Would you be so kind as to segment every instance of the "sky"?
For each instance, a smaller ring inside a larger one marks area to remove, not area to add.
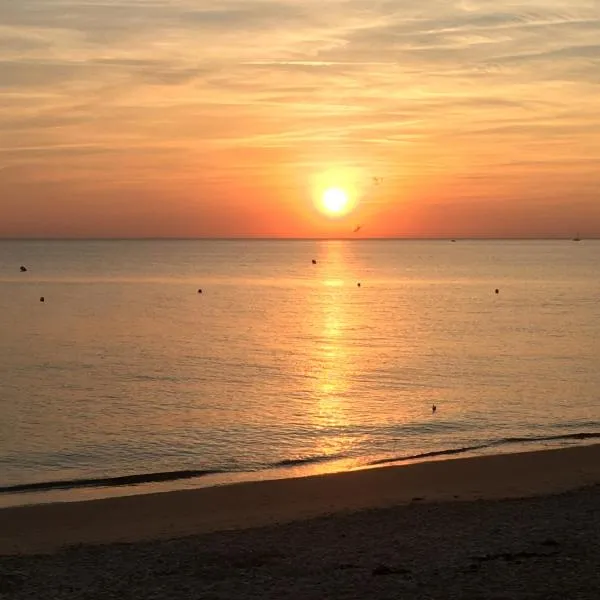
[[[237,236],[344,237],[545,237],[600,236],[600,0],[233,0],[0,0],[0,237],[228,237]],[[351,212],[334,218],[321,212],[321,195],[330,187],[340,188],[350,197]]]

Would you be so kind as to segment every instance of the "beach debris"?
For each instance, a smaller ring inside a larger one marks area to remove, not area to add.
[[[528,558],[538,558],[554,556],[559,553],[558,551],[552,552],[546,552],[542,553],[538,552],[521,551],[512,553],[510,552],[490,553],[480,556],[472,556],[471,559],[480,562],[484,562],[496,560],[503,560],[508,562]]]
[[[251,550],[249,551],[243,551],[235,556],[232,557],[231,565],[236,569],[253,569],[266,566],[271,564],[285,555],[276,550],[270,551],[259,551]]]
[[[411,571],[403,567],[393,567],[382,563],[373,568],[372,573],[373,576],[386,575],[390,575],[394,574],[398,575],[411,576]]]
[[[44,301],[45,303],[45,297],[43,296],[41,296],[39,300],[39,301],[43,303]]]
[[[312,259],[312,264],[315,265],[317,264],[317,261],[314,259]]]
[[[552,538],[548,538],[541,542],[541,545],[546,546],[556,547],[560,545],[558,541]]]
[[[20,268],[20,272],[27,272],[28,269],[23,265],[21,265]]]
[[[463,574],[464,575],[471,575],[476,573],[480,571],[481,567],[481,563],[470,563],[460,570],[459,573]]]
[[[376,566],[372,571],[372,575],[376,576],[379,575],[385,575],[392,574],[393,570],[388,566],[383,564]]]

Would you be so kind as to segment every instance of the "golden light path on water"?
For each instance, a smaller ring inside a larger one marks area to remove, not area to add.
[[[332,241],[325,245],[324,263],[326,266],[322,276],[322,281],[325,291],[315,309],[318,313],[312,321],[316,330],[314,334],[319,343],[314,345],[313,357],[316,364],[314,387],[314,396],[316,404],[313,416],[313,423],[317,427],[338,429],[340,433],[334,437],[330,435],[321,437],[319,446],[314,449],[314,455],[342,455],[351,448],[352,440],[341,432],[348,429],[351,423],[348,417],[348,399],[352,393],[355,359],[352,354],[350,335],[361,328],[359,313],[350,314],[346,303],[341,300],[340,296],[347,293],[353,275],[348,266],[348,245]]]

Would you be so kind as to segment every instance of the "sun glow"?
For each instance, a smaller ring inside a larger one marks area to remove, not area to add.
[[[361,183],[366,179],[362,169],[355,167],[332,166],[326,170],[315,172],[310,177],[310,193],[314,207],[321,217],[318,222],[323,226],[322,216],[328,217],[328,227],[348,227],[352,226],[345,219],[359,209],[360,199],[363,194],[363,187]]]
[[[350,208],[350,203],[348,195],[346,191],[340,188],[328,188],[323,192],[321,200],[322,211],[331,216],[340,216],[346,214]]]

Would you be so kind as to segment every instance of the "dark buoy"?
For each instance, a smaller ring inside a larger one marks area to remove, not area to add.
[[[203,291],[200,287],[197,291],[198,294],[202,294],[203,292]]]
[[[435,404],[433,404],[432,407],[432,414],[436,412],[437,408]]]
[[[359,282],[357,282],[357,287],[361,287],[361,283]]]
[[[43,303],[44,301],[45,303],[45,297],[43,296],[41,296],[39,300],[39,301]]]
[[[20,272],[27,272],[27,268],[25,266],[21,265],[20,268]]]
[[[314,259],[312,259],[312,264],[315,265],[317,264],[317,261]]]
[[[495,294],[499,294],[499,290],[497,287],[495,290]]]

